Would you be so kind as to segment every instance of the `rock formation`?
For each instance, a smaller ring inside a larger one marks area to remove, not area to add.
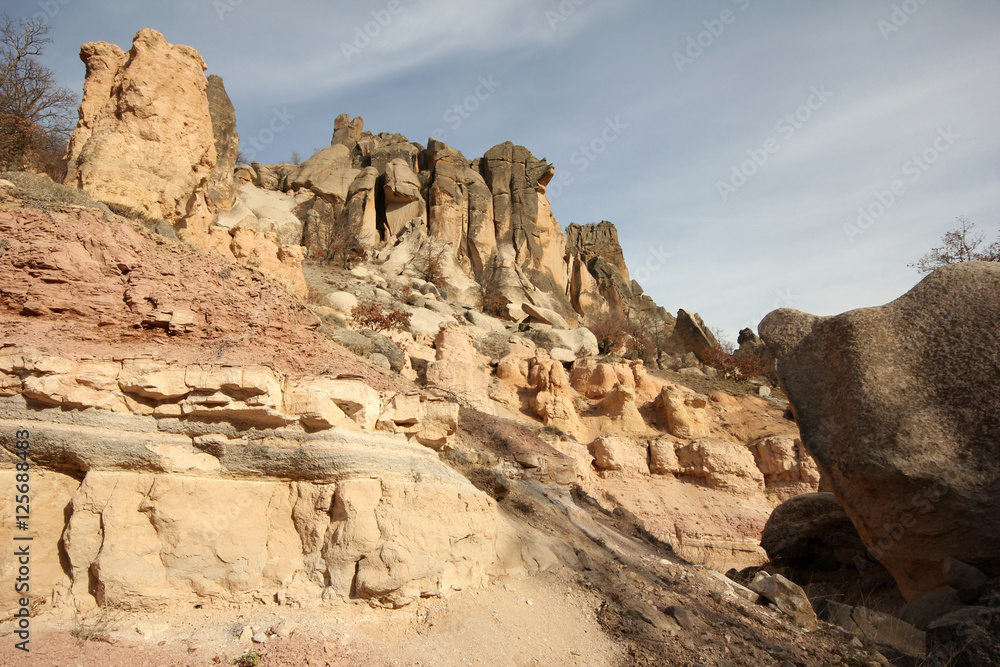
[[[86,44],[80,50],[87,72],[79,122],[70,144],[67,183],[84,189],[100,200],[133,208],[176,225],[188,222],[205,230],[211,220],[205,196],[205,186],[219,162],[209,102],[204,59],[191,47],[168,44],[160,33],[145,28],[138,33],[128,54],[114,45],[101,42]],[[233,165],[222,165],[222,169],[231,169]]]
[[[57,573],[33,581],[40,591],[73,597],[78,607],[97,605],[149,610],[165,603],[209,597],[237,602],[265,592],[310,606],[326,595],[355,595],[398,606],[422,595],[436,595],[507,572],[534,570],[551,560],[544,547],[532,547],[538,560],[528,564],[515,554],[528,553],[489,499],[417,443],[442,443],[456,430],[457,404],[450,412],[418,396],[397,394],[386,401],[376,390],[354,379],[285,376],[266,366],[178,365],[155,359],[107,358],[77,361],[16,347],[0,358],[0,446],[14,454],[16,425],[30,421],[32,462],[47,472],[34,484],[35,493],[55,499],[35,515],[42,525],[53,525],[53,533],[40,536],[54,554],[61,535],[70,567],[68,583]],[[14,470],[2,470],[0,477],[13,485]],[[67,506],[64,530],[54,530]],[[377,434],[375,426],[402,435]]]
[[[228,216],[236,203],[233,170],[236,160],[238,140],[234,110],[219,77],[205,77],[206,64],[198,52],[189,47],[169,44],[157,30],[143,29],[138,32],[129,52],[104,42],[84,44],[80,55],[87,68],[79,121],[70,142],[66,183],[84,190],[100,201],[168,222],[183,239],[198,247],[214,250],[231,259],[257,262],[263,269],[287,281],[291,290],[304,299],[306,290],[301,268],[303,254],[297,243],[284,246],[279,238],[259,232],[253,213],[241,207],[238,219],[223,225],[214,225],[220,214]]]
[[[1000,348],[1000,330],[993,324],[1000,319],[1000,264],[965,263],[941,267],[903,296],[884,306],[857,310],[833,317],[817,317],[785,308],[771,313],[760,324],[761,336],[778,357],[777,369],[796,415],[804,441],[871,552],[890,570],[908,601],[943,585],[942,562],[949,557],[960,559],[995,577],[1000,573],[1000,538],[994,500],[1000,496],[1000,407],[995,399],[1000,373],[990,354]]]
[[[568,272],[570,277],[569,294],[573,307],[581,316],[592,317],[603,310],[620,314],[632,312],[639,313],[650,313],[663,321],[666,326],[673,326],[674,318],[647,295],[643,294],[640,286],[630,278],[615,226],[611,222],[604,221],[586,225],[571,224],[566,228],[567,243],[566,251],[570,261]]]
[[[591,321],[601,313],[654,317],[667,336],[675,320],[630,279],[614,225],[607,221],[594,225],[569,225],[565,234],[553,216],[544,192],[555,167],[535,158],[526,148],[507,142],[491,148],[483,157],[470,161],[459,151],[431,138],[426,148],[399,135],[365,131],[363,120],[343,114],[336,119],[332,144],[299,165],[255,165],[239,167],[245,181],[239,193],[246,202],[263,200],[269,192],[295,198],[294,212],[303,224],[301,240],[310,258],[329,259],[370,256],[376,252],[396,272],[436,280],[451,300],[487,309],[482,294],[491,294],[510,306],[493,314],[564,329],[582,320]],[[677,338],[671,349],[682,354],[691,350],[691,338]],[[249,207],[263,220],[259,205]]]

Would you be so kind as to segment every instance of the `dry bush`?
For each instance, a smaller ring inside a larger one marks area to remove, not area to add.
[[[502,294],[502,266],[498,255],[494,252],[484,267],[479,282],[480,286],[481,312],[494,317],[503,317],[507,315],[507,308],[510,301]]]
[[[31,153],[39,138],[38,128],[33,122],[10,113],[0,111],[0,169],[16,171],[26,168]]]
[[[352,323],[359,329],[367,329],[377,332],[388,330],[406,330],[410,325],[411,313],[397,310],[384,311],[380,304],[374,301],[366,301],[360,303],[352,309],[351,314]]]
[[[602,312],[590,321],[589,328],[598,340],[598,346],[600,354],[605,355],[610,354],[624,346],[629,334],[623,317],[609,312]]]
[[[52,41],[47,35],[51,31],[44,17],[12,18],[5,14],[0,17],[0,168],[13,170],[30,169],[44,172],[58,182],[65,177],[65,164],[62,159],[71,132],[76,123],[77,96],[69,90],[57,86],[54,73],[37,60]]]
[[[611,313],[602,313],[592,320],[589,327],[598,339],[598,346],[600,354],[611,354],[619,350],[625,358],[654,361],[665,340],[663,322],[647,314],[633,313],[626,315]]]
[[[420,261],[421,270],[426,280],[438,287],[444,287],[447,283],[445,275],[445,267],[447,248],[445,247],[434,248],[431,242],[428,240],[421,254]]]
[[[725,377],[741,380],[748,380],[759,377],[765,376],[767,368],[760,351],[751,351],[735,356],[726,352],[720,347],[713,347],[705,356],[703,363],[716,369]]]
[[[658,352],[658,342],[653,327],[652,319],[640,314],[636,315],[630,315],[624,319],[623,326],[626,332],[625,346],[627,358],[640,359],[647,361],[655,360]]]
[[[352,263],[364,258],[364,248],[357,229],[350,225],[346,221],[334,222],[332,229],[330,241],[327,247],[326,259],[331,261],[341,257],[344,269],[349,269]]]

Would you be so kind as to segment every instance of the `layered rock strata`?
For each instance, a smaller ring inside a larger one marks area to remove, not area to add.
[[[29,431],[35,548],[65,557],[43,559],[33,581],[33,595],[65,599],[83,610],[95,605],[134,609],[155,607],[172,602],[206,600],[247,601],[257,597],[310,606],[332,597],[359,597],[398,607],[419,596],[440,595],[502,575],[532,573],[553,563],[549,549],[519,535],[497,511],[495,502],[438,460],[422,443],[443,443],[457,428],[458,406],[407,394],[384,395],[353,378],[289,377],[267,366],[174,365],[155,359],[112,358],[72,360],[21,347],[0,356],[0,479],[14,486],[18,431]],[[5,555],[0,572],[16,565]],[[1,602],[13,604],[8,590]]]

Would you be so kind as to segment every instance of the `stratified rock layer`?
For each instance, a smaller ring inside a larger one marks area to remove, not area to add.
[[[270,597],[309,606],[331,596],[367,598],[398,607],[416,598],[488,582],[490,577],[536,571],[554,562],[547,548],[524,541],[498,512],[495,502],[443,463],[419,442],[443,442],[456,430],[458,406],[410,395],[387,397],[356,379],[286,376],[267,366],[182,365],[151,358],[105,358],[76,361],[29,348],[9,348],[0,361],[0,480],[13,488],[19,440],[28,432],[35,504],[32,519],[39,551],[65,554],[64,568],[42,567],[33,581],[32,595],[67,596],[82,610],[96,605],[135,609],[206,598],[238,601]],[[0,557],[0,571],[9,572],[17,565],[10,554]],[[12,512],[2,518],[6,530],[14,531]],[[8,590],[0,598],[3,609],[14,603]]]
[[[778,357],[778,371],[798,419],[802,437],[869,549],[891,572],[908,601],[943,585],[942,562],[950,555],[995,576],[1000,573],[1000,528],[996,506],[1000,493],[1000,327],[1000,264],[966,263],[941,267],[902,297],[884,306],[857,310],[832,317],[818,317],[787,309],[772,312],[760,323],[761,336]]]

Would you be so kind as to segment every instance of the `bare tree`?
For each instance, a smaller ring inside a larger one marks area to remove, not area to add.
[[[503,317],[507,312],[508,300],[503,293],[503,282],[502,261],[500,255],[494,251],[485,264],[479,278],[481,309],[483,313],[496,317]]]
[[[940,246],[934,248],[915,262],[908,265],[922,274],[929,273],[942,266],[949,264],[972,261],[1000,261],[1000,240],[982,248],[985,238],[985,233],[975,231],[975,225],[966,216],[955,218],[959,226],[947,232],[942,237]]]
[[[340,257],[342,260],[344,269],[349,269],[353,261],[364,258],[364,250],[357,229],[346,220],[342,220],[333,222],[329,243],[327,247],[326,259],[332,261]]]
[[[0,160],[6,168],[22,168],[33,158],[43,163],[55,153],[61,155],[76,121],[77,98],[71,91],[57,86],[53,72],[36,60],[51,41],[47,36],[49,28],[43,20],[34,17],[14,19],[5,14],[0,17]]]
[[[722,351],[727,354],[732,355],[736,351],[738,346],[730,339],[726,331],[720,327],[714,327],[710,330],[715,337]]]

